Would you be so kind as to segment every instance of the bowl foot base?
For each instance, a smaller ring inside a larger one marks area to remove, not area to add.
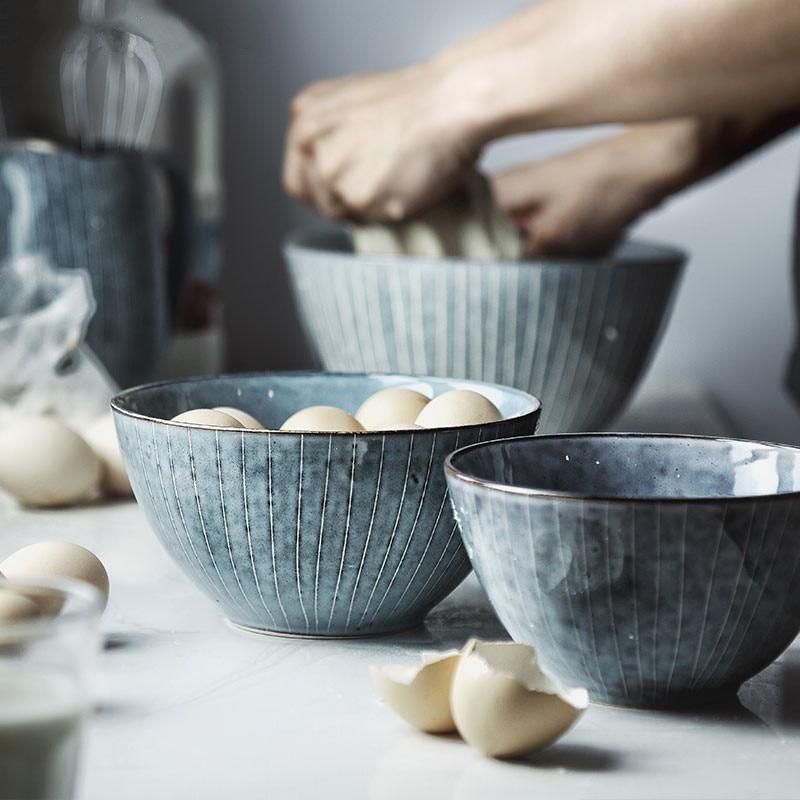
[[[652,697],[632,697],[608,695],[591,695],[591,701],[593,705],[616,707],[631,710],[679,710],[698,708],[726,707],[737,703],[737,693],[740,686],[731,686],[713,690],[691,690]]]
[[[397,626],[383,629],[373,629],[360,632],[347,633],[337,632],[328,633],[318,632],[300,632],[275,630],[251,626],[226,618],[225,622],[230,628],[245,633],[278,638],[316,640],[337,640],[360,639],[388,636],[414,630],[424,625],[424,620],[419,620],[409,623],[404,623]]]

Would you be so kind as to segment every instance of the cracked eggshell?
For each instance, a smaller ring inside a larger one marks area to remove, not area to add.
[[[97,489],[101,476],[101,464],[89,445],[74,431],[55,417],[17,417],[7,423],[0,432],[0,486],[13,495],[24,505],[35,507],[65,506],[85,499]]]
[[[212,410],[225,413],[239,422],[241,426],[247,429],[262,430],[265,428],[260,421],[248,413],[237,408],[229,407],[217,407]]]
[[[456,727],[462,738],[488,756],[499,758],[519,757],[544,748],[553,743],[567,731],[588,706],[588,693],[582,689],[566,691],[540,669],[534,648],[522,644],[481,642],[472,640],[466,647],[454,675],[451,693],[451,708]]]
[[[328,433],[347,432],[364,432],[364,428],[357,419],[342,409],[330,406],[314,406],[299,411],[286,420],[281,427],[281,431],[306,432],[324,432]]]
[[[450,706],[451,685],[460,656],[457,651],[441,653],[422,654],[422,665],[415,667],[370,667],[372,678],[380,696],[390,708],[413,727],[428,733],[440,734],[452,732],[455,728]]]
[[[112,414],[108,413],[97,420],[84,432],[84,438],[99,459],[103,467],[102,488],[108,494],[121,497],[132,497],[133,493],[124,464]]]
[[[496,422],[503,419],[502,414],[492,402],[479,393],[469,390],[451,390],[436,397],[427,404],[416,419],[416,424],[426,428],[456,427]]]
[[[205,426],[221,428],[244,428],[243,424],[232,416],[222,411],[215,409],[193,409],[182,413],[172,418],[172,421]]]
[[[65,578],[83,581],[95,587],[102,596],[104,606],[107,601],[109,593],[109,579],[106,569],[97,557],[90,551],[76,544],[60,541],[48,541],[32,544],[17,551],[0,563],[0,570],[10,580],[35,582],[42,579]],[[62,602],[62,597],[53,595],[37,595],[35,599],[42,613],[54,614],[59,612]]]
[[[419,392],[411,389],[399,387],[393,387],[379,391],[372,395],[360,406],[355,416],[364,428],[369,431],[396,430],[405,429],[414,424],[420,413],[430,401],[430,398]]]

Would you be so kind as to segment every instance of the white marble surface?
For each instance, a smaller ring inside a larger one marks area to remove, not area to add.
[[[0,511],[0,556],[32,541],[53,537],[75,541],[93,549],[107,563],[113,590],[104,622],[107,645],[100,658],[97,690],[98,710],[91,723],[79,800],[200,800],[268,798],[457,798],[461,800],[493,798],[675,798],[794,798],[800,796],[800,642],[740,692],[740,701],[724,709],[687,713],[654,713],[593,707],[560,743],[529,761],[511,763],[491,762],[454,738],[425,736],[410,729],[376,701],[366,666],[409,659],[420,649],[458,646],[472,635],[495,639],[504,634],[472,578],[430,615],[426,627],[402,636],[362,641],[306,641],[247,635],[227,628],[213,604],[192,587],[165,555],[135,504],[127,503],[56,512]]]

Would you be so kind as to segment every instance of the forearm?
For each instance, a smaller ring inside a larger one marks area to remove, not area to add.
[[[444,52],[437,61],[453,83],[456,116],[482,142],[510,133],[546,128],[612,122],[640,122],[687,116],[767,115],[771,111],[800,104],[800,3],[796,0],[545,0],[498,26]]]

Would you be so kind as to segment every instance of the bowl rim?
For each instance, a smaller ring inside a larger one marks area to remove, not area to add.
[[[599,256],[588,256],[506,259],[471,259],[448,256],[427,257],[392,254],[360,256],[352,251],[326,249],[318,244],[320,238],[333,235],[350,235],[344,226],[319,225],[295,229],[284,237],[282,248],[286,256],[294,252],[353,260],[361,259],[381,262],[379,266],[389,266],[384,259],[396,259],[398,263],[423,265],[434,268],[437,264],[482,267],[488,263],[506,267],[530,267],[540,268],[548,266],[590,268],[609,266],[643,266],[662,267],[675,269],[683,267],[689,259],[688,251],[675,245],[637,238],[626,238],[616,244],[612,252]],[[639,257],[624,254],[621,250],[632,245],[643,250]]]
[[[729,496],[720,495],[708,496],[618,496],[516,486],[476,477],[455,466],[454,460],[471,451],[514,442],[550,440],[601,439],[646,439],[687,440],[758,445],[784,451],[793,451],[800,457],[800,447],[777,443],[733,437],[706,435],[634,432],[583,432],[585,433],[533,435],[510,437],[477,443],[460,448],[447,456],[443,467],[447,478],[494,492],[527,498],[578,501],[590,501],[615,504],[650,503],[706,505],[716,503],[747,502],[752,503],[760,500],[779,499],[798,499],[800,491]]]
[[[484,429],[489,426],[533,418],[541,413],[542,405],[539,398],[521,389],[489,382],[455,378],[444,378],[432,376],[414,376],[401,373],[361,372],[333,372],[313,370],[290,370],[286,371],[254,371],[242,373],[227,373],[216,375],[205,375],[163,380],[142,384],[120,391],[112,397],[110,404],[113,413],[132,418],[183,429],[200,429],[212,431],[228,431],[251,435],[261,435],[337,437],[366,437],[401,436],[433,434],[445,431],[463,431]],[[269,376],[295,378],[310,377],[325,378],[329,377],[346,378],[376,378],[387,377],[408,379],[409,383],[430,381],[457,383],[475,387],[485,386],[497,388],[531,402],[533,407],[526,412],[489,423],[479,423],[471,425],[430,428],[348,432],[306,431],[238,428],[207,425],[164,419],[133,411],[121,406],[129,396],[142,391],[203,382],[264,378]]]

